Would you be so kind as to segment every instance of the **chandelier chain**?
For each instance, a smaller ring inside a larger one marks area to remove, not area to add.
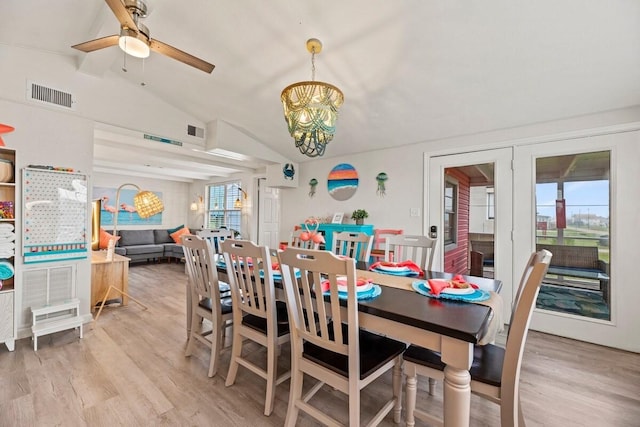
[[[315,81],[315,70],[316,72],[315,65],[315,57],[316,51],[315,53],[315,48],[316,47],[312,48],[312,56],[311,60],[312,66],[312,81]]]

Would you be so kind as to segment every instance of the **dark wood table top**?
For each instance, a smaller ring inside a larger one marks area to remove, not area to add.
[[[359,311],[447,336],[476,344],[487,328],[491,311],[490,307],[480,304],[451,300],[430,298],[409,290],[400,289],[393,287],[385,287],[379,297],[369,300],[359,301]],[[502,281],[472,276],[462,276],[469,282],[476,284],[481,290],[499,292],[502,286]],[[423,280],[436,278],[441,279],[451,279],[455,276],[449,273],[430,271],[426,271]],[[363,270],[369,269],[367,263],[357,262],[357,268]]]
[[[358,302],[360,312],[386,319],[471,343],[476,344],[482,336],[486,329],[490,320],[491,308],[485,305],[451,300],[430,298],[409,290],[400,289],[386,286],[377,298]],[[498,280],[469,276],[464,276],[466,280],[478,285],[482,290],[499,292],[503,283]],[[451,279],[455,275],[448,273],[428,271],[424,279],[434,278]],[[225,267],[217,267],[221,281],[227,281],[227,273]],[[368,263],[358,262],[356,268],[364,270],[368,268]],[[380,285],[385,286],[381,281],[376,281]],[[280,283],[276,281],[276,286],[280,288]]]

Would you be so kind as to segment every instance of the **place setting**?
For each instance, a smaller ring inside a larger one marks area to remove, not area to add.
[[[376,262],[369,267],[369,270],[374,272],[391,275],[407,277],[420,277],[424,276],[424,273],[420,267],[412,261],[409,260],[401,262],[392,262],[382,261]]]
[[[433,279],[414,281],[411,286],[417,293],[432,298],[453,300],[471,302],[480,302],[489,300],[491,297],[491,293],[481,289],[476,285],[465,280],[462,275],[457,275],[450,279]]]
[[[356,296],[358,301],[373,299],[381,295],[382,291],[380,285],[374,284],[372,280],[364,277],[360,277],[356,279]],[[347,276],[338,276],[336,280],[338,291],[338,298],[346,300],[348,297]],[[324,295],[329,295],[330,293],[329,289],[330,285],[329,280],[322,280],[322,290]]]

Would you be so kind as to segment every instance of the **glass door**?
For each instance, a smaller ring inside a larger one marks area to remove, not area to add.
[[[523,262],[533,249],[548,248],[553,254],[551,265],[542,285],[530,327],[535,330],[608,346],[639,351],[640,345],[637,329],[640,319],[636,304],[640,295],[635,279],[630,282],[618,279],[634,272],[636,245],[638,211],[637,184],[640,177],[637,166],[639,132],[620,132],[611,134],[516,147],[514,153],[514,258],[516,265]]]
[[[503,281],[502,295],[504,300],[506,313],[510,312],[513,292],[512,249],[511,231],[512,227],[512,172],[511,168],[512,148],[505,148],[478,152],[430,157],[428,161],[428,180],[429,220],[428,227],[431,235],[435,231],[438,241],[433,269],[453,273],[497,278]]]

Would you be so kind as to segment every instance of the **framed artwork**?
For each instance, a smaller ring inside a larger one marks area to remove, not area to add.
[[[358,173],[352,165],[344,163],[335,166],[330,172],[328,176],[328,188],[329,194],[336,200],[343,201],[352,197],[355,193],[358,187],[359,183]]]
[[[332,220],[332,224],[341,224],[344,216],[344,213],[340,212],[334,214]]]
[[[132,189],[122,189],[120,195],[120,206],[116,207],[115,205],[117,189],[113,188],[93,187],[93,197],[96,199],[101,199],[100,226],[113,226],[115,215],[118,215],[118,225],[162,225],[162,213],[156,214],[148,218],[141,218],[136,211],[133,205],[133,198],[139,191]],[[162,201],[162,192],[154,192],[159,197]]]

